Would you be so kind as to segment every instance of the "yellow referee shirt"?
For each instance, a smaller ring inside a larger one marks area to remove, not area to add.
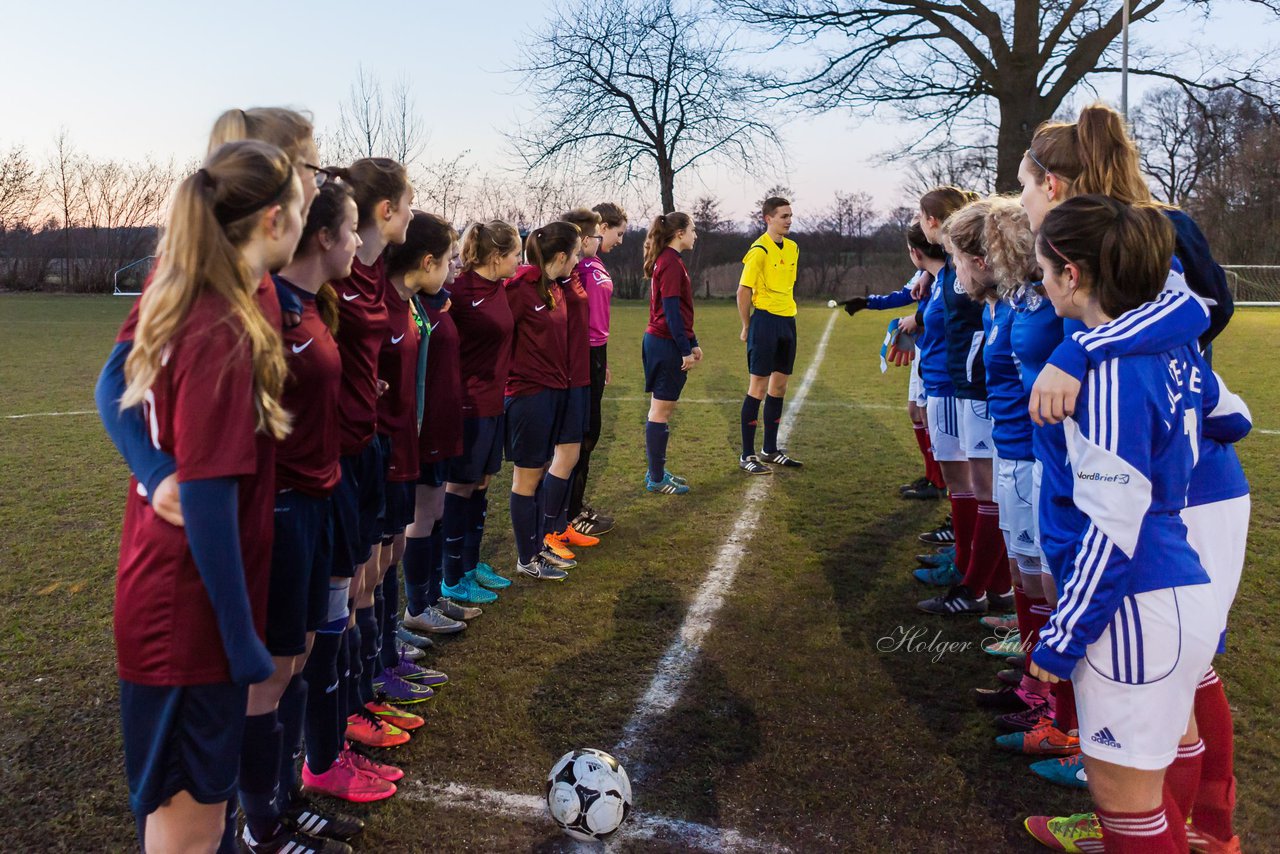
[[[784,237],[781,248],[765,233],[754,242],[743,259],[744,268],[739,286],[751,289],[753,308],[784,317],[796,316],[797,310],[794,294],[798,262],[798,248],[796,242]]]

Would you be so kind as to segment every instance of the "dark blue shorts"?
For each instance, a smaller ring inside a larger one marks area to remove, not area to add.
[[[749,323],[747,342],[747,358],[749,373],[754,376],[768,376],[775,372],[790,375],[793,371],[796,352],[796,328],[795,317],[783,317],[759,309],[752,313]]]
[[[591,411],[591,385],[568,389],[565,413],[556,442],[558,444],[573,444],[582,442],[590,423]]]
[[[384,539],[402,533],[413,520],[415,509],[415,482],[387,481],[385,488],[386,518],[384,530]]]
[[[306,632],[317,630],[325,621],[328,605],[328,588],[332,565],[333,531],[332,501],[328,498],[316,498],[291,489],[277,493],[274,508],[274,529],[266,627],[266,645],[272,656],[293,656],[306,652]]]
[[[504,437],[504,416],[463,418],[463,454],[447,461],[447,482],[460,484],[473,484],[481,482],[485,476],[497,473],[501,467]]]
[[[643,338],[642,351],[645,380],[645,391],[652,394],[657,400],[678,401],[687,378],[687,372],[681,370],[683,360],[675,341],[646,333]]]
[[[550,462],[554,453],[554,448],[560,435],[567,408],[569,393],[567,389],[544,389],[533,394],[505,398],[506,414],[506,459],[518,467],[527,468],[540,468]]]
[[[209,805],[227,801],[236,792],[248,691],[247,687],[224,683],[194,686],[148,686],[120,680],[120,705],[125,763],[131,809],[138,816],[147,816],[180,791],[186,791],[198,802]]]
[[[448,461],[438,461],[422,464],[420,468],[420,476],[418,480],[418,484],[435,488],[443,487],[447,481]]]
[[[334,518],[333,577],[353,577],[356,567],[367,561],[372,553],[372,546],[381,540],[381,518],[384,513],[384,475],[382,447],[375,438],[359,453],[340,457],[341,479],[333,494]]]

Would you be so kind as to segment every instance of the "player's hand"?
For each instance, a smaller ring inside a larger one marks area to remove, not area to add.
[[[227,647],[232,682],[241,685],[256,684],[267,680],[275,673],[275,665],[269,651],[256,635],[252,634]]]
[[[607,386],[611,384],[611,373],[610,369],[606,366],[605,371],[605,379],[604,384]]]
[[[179,494],[179,487],[177,475],[173,473],[164,478],[149,498],[151,506],[156,515],[165,521],[175,526],[184,527],[184,522]]]
[[[691,354],[693,357],[695,362],[700,362],[703,358],[703,353],[702,348],[696,346],[692,348]]]
[[[1081,387],[1081,382],[1053,365],[1046,365],[1039,374],[1030,393],[1029,410],[1030,416],[1036,424],[1042,426],[1059,423],[1074,414],[1075,406]]]
[[[450,309],[452,304],[451,298],[445,300],[446,301],[443,306],[442,311],[447,313]]]
[[[696,360],[692,354],[682,357],[681,371],[685,371],[686,372],[692,369],[696,363]]]
[[[866,297],[856,296],[846,301],[842,304],[847,314],[851,316],[867,307],[868,302]]]
[[[740,332],[740,342],[746,342],[748,338],[748,325],[743,325]]]
[[[389,384],[385,380],[379,379],[377,381],[377,396],[380,397],[389,390]]]
[[[1034,679],[1050,683],[1057,683],[1061,681],[1060,678],[1038,666],[1034,661],[1028,661],[1028,674]]]
[[[911,335],[917,334],[918,330],[918,325],[916,321],[915,315],[909,315],[899,319],[899,323],[898,327],[901,331]]]
[[[910,292],[912,298],[918,302],[922,299],[931,287],[934,281],[934,276],[926,271],[920,276],[915,281]]]

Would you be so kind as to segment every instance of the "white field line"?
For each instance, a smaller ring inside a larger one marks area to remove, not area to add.
[[[431,802],[448,807],[475,810],[492,816],[496,814],[514,819],[547,823],[547,807],[543,797],[475,787],[455,783],[433,785],[417,782],[400,789],[399,796],[412,801]],[[635,812],[630,817],[619,833],[620,840],[655,840],[678,841],[684,846],[714,852],[747,851],[773,852],[787,849],[749,837],[735,831],[717,828],[692,822]],[[585,851],[600,851],[600,845],[582,844],[575,847]]]
[[[5,415],[4,418],[11,420],[44,417],[77,416],[96,414],[96,410],[77,410],[75,411],[64,411],[42,412],[21,414]]]
[[[742,510],[715,557],[711,568],[697,592],[674,640],[658,662],[656,672],[628,722],[615,752],[635,766],[632,777],[642,777],[644,769],[633,752],[648,740],[649,731],[677,703],[690,679],[704,639],[709,632],[735,578],[761,514],[763,503],[775,478],[753,478],[744,497]],[[823,361],[835,320],[834,314],[823,333],[811,362],[786,411],[779,429],[778,443],[784,446],[799,411],[803,407]]]

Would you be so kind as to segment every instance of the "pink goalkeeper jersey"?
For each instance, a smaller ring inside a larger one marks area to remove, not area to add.
[[[608,340],[610,324],[610,306],[613,289],[612,279],[598,256],[583,257],[577,266],[581,284],[588,294],[589,317],[588,321],[589,343],[591,347],[604,346]]]

